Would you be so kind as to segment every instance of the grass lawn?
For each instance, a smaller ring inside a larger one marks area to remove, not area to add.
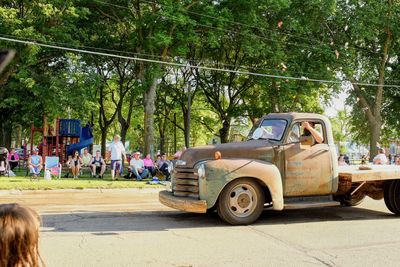
[[[76,180],[69,178],[53,179],[49,181],[44,180],[43,176],[38,180],[40,181],[34,180],[30,181],[30,177],[24,177],[25,173],[24,172],[16,171],[16,177],[10,177],[0,176],[0,190],[10,190],[14,189],[19,190],[35,190],[72,189],[85,189],[89,188],[102,189],[131,188],[154,188],[161,187],[161,185],[150,185],[145,181],[136,181],[128,180],[121,178],[117,181],[112,181],[110,176],[106,176],[102,179],[94,178],[90,178],[86,175]]]

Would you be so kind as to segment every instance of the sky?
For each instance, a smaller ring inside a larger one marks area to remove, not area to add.
[[[345,102],[347,97],[348,97],[348,93],[346,92],[341,92],[339,95],[332,99],[330,105],[327,105],[325,111],[325,115],[329,117],[334,117],[337,115],[337,111],[343,110],[345,106]]]

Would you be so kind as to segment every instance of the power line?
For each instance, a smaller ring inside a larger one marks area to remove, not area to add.
[[[162,58],[162,56],[153,55],[149,54],[133,52],[118,50],[115,49],[101,48],[90,46],[82,45],[78,45],[71,43],[59,42],[51,41],[45,40],[47,41],[30,38],[15,36],[14,35],[2,34],[0,32],[0,36],[22,40],[29,41],[40,42],[49,44],[62,45],[72,46],[75,48],[79,48],[92,49],[101,51],[112,52],[120,53],[130,55],[137,55],[155,58]]]
[[[203,24],[196,22],[194,22],[195,25],[200,26],[206,28],[218,30],[223,31],[229,33],[234,33],[240,35],[252,37],[256,37],[256,38],[273,42],[287,45],[291,45],[304,48],[305,49],[317,50],[321,51],[324,49],[320,47],[304,44],[295,43],[287,41],[282,41],[271,38],[264,36],[258,35],[254,33],[245,33],[238,31],[227,29],[220,27]],[[109,3],[97,0],[93,0],[96,2],[102,3],[102,4],[116,7],[124,9],[130,10],[129,7]],[[173,17],[165,14],[162,14],[162,16],[174,21],[180,22],[180,21]],[[333,51],[331,52],[336,52],[334,48],[330,47],[330,45],[326,43],[327,49]],[[141,0],[145,3],[146,1]]]
[[[284,76],[278,75],[274,75],[262,73],[251,72],[216,68],[215,67],[199,66],[174,62],[169,62],[160,60],[148,59],[146,58],[132,57],[115,54],[111,54],[100,52],[79,49],[60,46],[45,44],[37,42],[27,41],[4,37],[0,37],[0,40],[17,43],[21,43],[31,45],[36,45],[38,46],[67,51],[96,55],[110,57],[119,58],[138,61],[172,66],[183,67],[195,69],[207,70],[212,71],[219,71],[229,73],[262,77],[275,78],[280,79],[322,83],[333,84],[343,84],[344,82],[351,83],[348,81],[337,81],[333,80],[313,79],[301,77]],[[400,88],[400,85],[383,85],[366,83],[361,82],[353,83],[361,86],[389,87]]]
[[[85,48],[102,51],[118,53],[130,55],[142,55],[154,58],[165,59],[165,57],[154,55],[124,51],[112,49],[103,48],[99,48],[91,46],[81,45],[77,45],[69,43],[62,42],[46,41],[30,38],[24,38],[17,36],[10,35],[4,34],[0,34],[0,36],[21,40],[34,42],[38,42],[46,44],[60,45],[69,46],[73,48]],[[256,70],[268,70],[280,73],[284,72],[282,69],[266,68],[251,66],[230,64],[226,63],[207,61],[190,60],[190,62],[197,63],[197,65],[204,65],[204,66],[216,64],[219,66],[247,69]],[[289,69],[285,65],[285,69],[288,73],[304,75],[319,75],[320,73],[311,72],[297,71]],[[170,56],[167,58],[172,60]]]
[[[328,49],[336,53],[336,49],[329,43],[323,42],[319,40],[314,38],[310,38],[309,36],[305,37],[298,35],[290,33],[279,32],[264,28],[239,22],[229,20],[224,18],[220,18],[209,15],[196,12],[188,10],[180,10],[186,13],[204,17],[210,18],[221,21],[225,21],[229,23],[247,27],[258,30],[264,30],[276,34],[281,34],[308,41],[313,40],[317,42],[319,46],[326,45]],[[248,34],[219,27],[201,24],[196,22],[196,25],[203,27],[221,30],[227,32],[228,32],[250,36],[254,36],[266,40],[279,43],[283,43],[282,41],[255,34],[255,33]],[[340,47],[345,50],[349,49],[358,50],[379,55],[383,54],[381,53],[362,48],[346,45],[335,45],[335,47]],[[295,46],[317,50],[323,50],[323,48],[318,47],[311,45],[294,43],[292,42],[284,42],[286,44],[294,45]],[[110,3],[99,0],[92,0],[102,4],[124,9],[130,10],[129,7],[124,6]],[[166,7],[173,7],[168,5],[156,2],[158,5]],[[162,15],[172,20],[176,20],[175,18],[164,14]],[[151,4],[154,4],[154,2],[143,0],[140,1]]]

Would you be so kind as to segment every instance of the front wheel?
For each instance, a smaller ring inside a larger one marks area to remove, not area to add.
[[[255,222],[261,214],[263,210],[265,197],[264,192],[258,183],[250,178],[234,180],[225,187],[220,196],[217,205],[217,212],[221,219],[230,224],[235,225],[246,225]]]

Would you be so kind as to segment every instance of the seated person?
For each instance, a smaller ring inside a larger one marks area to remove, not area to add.
[[[130,172],[136,179],[137,180],[141,181],[144,177],[145,179],[149,173],[148,168],[147,170],[144,166],[144,163],[142,159],[140,159],[140,152],[135,152],[137,153],[134,153],[133,157],[130,162]]]
[[[382,148],[381,148],[378,150],[378,154],[374,157],[373,162],[374,164],[379,165],[385,165],[389,163],[387,158],[385,154],[385,150]]]
[[[8,155],[8,160],[10,167],[11,170],[15,170],[13,169],[18,166],[19,162],[19,156],[16,152],[14,148],[11,148],[11,150],[9,154]]]
[[[396,155],[394,160],[394,164],[396,165],[400,165],[400,156],[398,155]]]
[[[89,153],[87,148],[85,148],[82,156],[82,167],[90,167],[90,165],[92,161],[92,155]]]
[[[167,160],[165,152],[161,154],[161,159],[157,161],[157,166],[159,171],[163,173],[164,176],[165,174],[165,179],[168,181],[170,179],[170,175],[169,168],[170,162]]]
[[[72,174],[74,179],[77,179],[79,175],[82,163],[82,159],[79,155],[79,152],[75,150],[72,155],[72,157],[70,157],[67,163],[67,164],[71,170]]]
[[[92,170],[92,176],[94,177],[103,178],[104,173],[106,169],[106,164],[104,160],[101,155],[101,154],[99,150],[97,150],[96,153],[95,157],[93,157],[90,163],[90,166]]]
[[[161,154],[157,154],[156,160],[155,163],[155,167],[158,171],[158,164],[161,159]]]
[[[36,177],[41,174],[40,173],[42,169],[43,165],[43,161],[41,156],[37,155],[39,154],[39,150],[36,148],[34,149],[33,150],[33,154],[29,157],[28,161],[28,165],[30,170],[30,174],[35,177]]]
[[[312,145],[316,144],[320,144],[324,142],[324,138],[323,137],[315,128],[315,123],[313,122],[302,122],[301,127],[302,125],[303,130],[303,134],[302,137],[312,137],[313,139]]]
[[[343,154],[341,154],[338,159],[338,166],[348,166],[348,165],[345,160],[345,158]]]
[[[156,171],[155,169],[153,160],[151,159],[151,155],[149,154],[147,154],[145,158],[143,160],[144,164],[144,168],[148,170],[152,177],[153,176],[154,176]]]

